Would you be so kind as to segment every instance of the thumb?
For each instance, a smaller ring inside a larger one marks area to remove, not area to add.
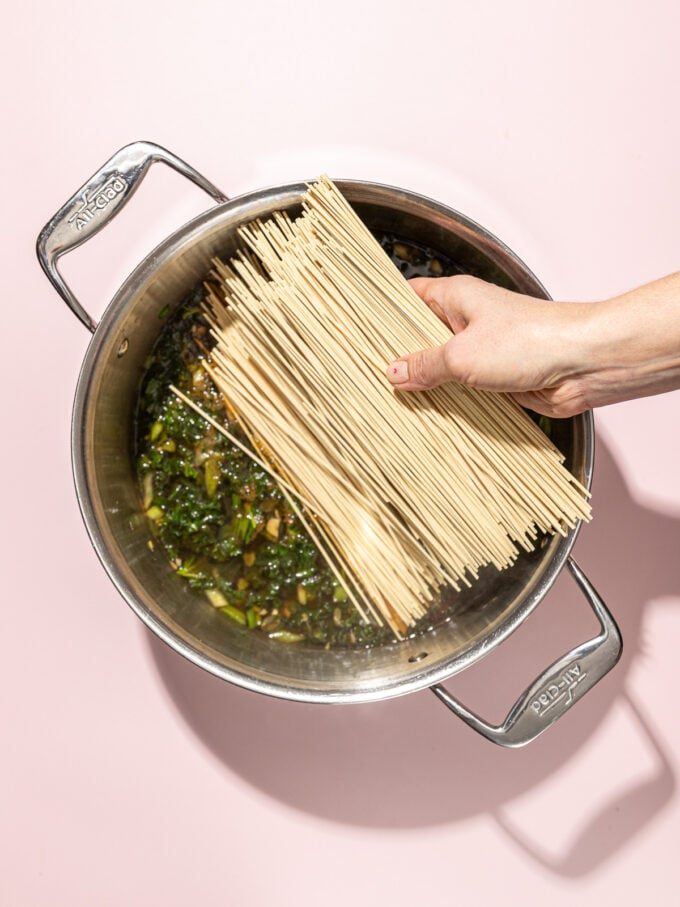
[[[434,348],[421,350],[402,357],[388,366],[386,373],[388,379],[395,388],[401,391],[415,391],[431,389],[445,382],[453,379],[448,358],[448,348],[451,340],[445,344]]]

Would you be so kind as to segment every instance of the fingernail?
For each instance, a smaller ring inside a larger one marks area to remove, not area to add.
[[[391,384],[400,384],[406,382],[409,378],[407,361],[400,360],[392,363],[387,370],[387,377]]]

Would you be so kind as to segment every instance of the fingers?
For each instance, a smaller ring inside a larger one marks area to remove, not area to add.
[[[418,277],[412,278],[409,282],[414,290],[435,314],[456,333],[460,333],[466,326],[469,320],[471,307],[474,303],[474,296],[479,290],[479,281],[475,278],[465,275],[459,275],[451,277],[433,278]]]
[[[435,348],[422,350],[403,357],[390,365],[386,372],[388,380],[398,391],[418,391],[430,389],[452,379],[448,363],[447,344]]]
[[[512,398],[522,407],[542,415],[550,417],[555,417],[554,407],[551,403],[543,399],[537,392],[529,391],[525,392],[516,392],[511,394]]]
[[[408,282],[410,285],[421,298],[426,302],[426,292],[428,288],[433,282],[440,278],[431,278],[418,276],[409,279]]]
[[[441,321],[448,327],[450,327],[449,320],[445,311],[441,304],[431,297],[429,293],[429,286],[434,279],[422,277],[410,278],[409,283],[418,295]]]
[[[408,281],[414,290],[440,319],[458,335],[464,331],[468,323],[468,315],[473,304],[475,291],[479,291],[479,285],[485,286],[480,280],[463,275],[441,278],[416,277]],[[451,364],[452,344],[461,341],[460,336],[439,347],[422,350],[400,358],[387,367],[386,374],[391,384],[400,391],[418,391],[430,389],[452,380],[466,380],[464,375],[456,373]]]
[[[568,385],[532,391],[516,392],[510,394],[520,406],[542,415],[559,419],[569,418],[585,411],[589,408],[588,404],[582,392],[570,392]]]

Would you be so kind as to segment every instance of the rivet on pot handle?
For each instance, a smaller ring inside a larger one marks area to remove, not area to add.
[[[97,324],[81,305],[58,271],[57,262],[60,257],[83,243],[105,226],[126,204],[153,163],[162,162],[185,176],[210,195],[219,203],[227,200],[220,190],[184,161],[164,148],[151,142],[139,141],[125,146],[113,155],[69,200],[48,222],[39,235],[36,249],[39,261],[48,278],[79,320],[93,333]]]
[[[622,638],[614,619],[597,592],[573,559],[568,558],[568,568],[600,621],[601,631],[597,636],[570,651],[552,665],[522,694],[500,726],[491,726],[455,699],[439,684],[431,688],[441,701],[472,728],[493,742],[505,747],[521,747],[536,738],[566,712],[589,690],[612,669],[619,659],[622,651]]]

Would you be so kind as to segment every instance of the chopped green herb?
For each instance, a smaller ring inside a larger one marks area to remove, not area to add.
[[[206,596],[210,602],[214,607],[222,609],[228,607],[228,603],[226,597],[217,589],[207,589],[205,593]]]
[[[549,437],[551,436],[552,426],[552,422],[550,418],[542,414],[539,418],[538,423],[539,428]]]
[[[211,457],[206,460],[204,467],[205,485],[209,499],[215,496],[219,484],[221,472],[219,462],[215,457]]]
[[[338,585],[334,588],[333,597],[334,601],[339,602],[343,602],[347,600],[347,594],[345,590],[342,586]]]
[[[305,638],[304,634],[294,633],[289,631],[281,630],[269,633],[270,638],[275,639],[281,642],[290,643],[302,642]]]
[[[224,614],[241,625],[246,625],[246,615],[237,607],[228,604],[220,609]]]

